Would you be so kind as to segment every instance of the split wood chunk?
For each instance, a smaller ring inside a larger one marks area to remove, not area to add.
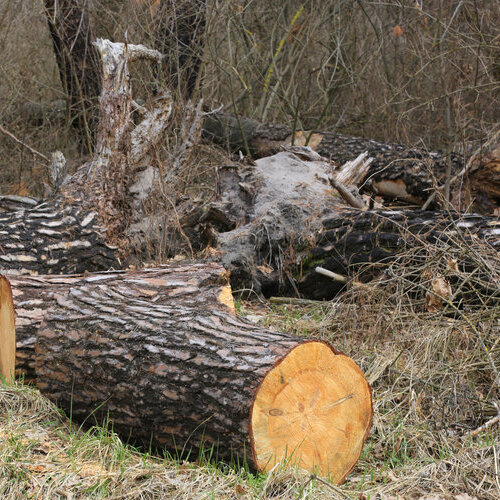
[[[268,471],[281,459],[323,476],[327,476],[335,483],[342,483],[361,455],[363,444],[371,428],[372,418],[371,389],[359,367],[348,357],[332,349],[328,344],[320,342],[307,342],[293,349],[265,378],[257,392],[251,415],[250,430],[253,442],[254,459],[259,469]]]
[[[9,383],[13,381],[15,368],[16,346],[14,315],[14,309],[11,290],[8,280],[4,277],[0,275],[0,380]]]
[[[176,293],[165,294],[155,288],[153,276],[137,278],[142,271],[134,273],[115,274],[111,280],[89,276],[71,281],[68,276],[59,278],[64,284],[55,285],[36,334],[35,357],[36,383],[41,392],[72,416],[74,421],[91,424],[109,421],[114,431],[131,443],[178,453],[182,450],[184,459],[196,456],[200,449],[211,450],[222,460],[246,463],[255,470],[267,470],[281,460],[341,482],[358,459],[372,420],[371,392],[368,384],[354,362],[325,343],[268,330],[236,317],[226,303],[227,291],[212,287],[215,298],[208,300],[201,282],[199,291],[182,299]],[[48,293],[40,287],[40,297]]]

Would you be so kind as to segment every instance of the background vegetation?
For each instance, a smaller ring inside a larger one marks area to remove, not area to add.
[[[161,2],[145,0],[81,0],[90,15],[96,35],[120,42],[127,32],[129,42],[157,46],[172,22],[179,22],[195,8],[206,9],[206,42],[204,48],[195,48],[202,60],[201,71],[193,99],[203,97],[206,107],[222,109],[261,120],[288,124],[297,128],[329,130],[381,140],[423,146],[431,149],[462,150],[483,139],[498,121],[500,112],[500,3],[489,0],[402,0],[385,2],[380,0],[289,0],[282,2],[227,0],[166,0]],[[81,162],[73,131],[67,122],[62,100],[66,98],[61,84],[43,6],[42,0],[0,0],[0,121],[20,138],[45,153],[60,148],[73,163]],[[37,176],[40,165],[23,149],[4,136],[0,136],[1,188],[3,192],[41,192]],[[166,74],[143,67],[135,72],[138,95],[146,95]],[[175,54],[176,47],[173,42],[169,48]]]
[[[68,420],[32,388],[21,385],[0,386],[0,497],[6,499],[33,498],[268,498],[285,499],[356,498],[395,498],[498,499],[500,495],[498,428],[492,427],[471,437],[469,433],[496,414],[500,380],[500,306],[482,303],[482,283],[477,283],[475,306],[458,311],[449,305],[431,314],[422,306],[432,284],[413,277],[446,275],[449,260],[472,259],[487,285],[499,284],[498,267],[490,264],[499,256],[458,243],[456,256],[413,242],[411,251],[395,262],[386,276],[366,286],[356,282],[338,302],[280,306],[237,302],[239,313],[273,328],[330,341],[359,362],[374,387],[374,427],[361,460],[346,484],[339,490],[299,472],[276,470],[266,477],[232,469],[204,458],[185,463],[182,457],[155,458],[124,445],[109,428],[83,429]],[[207,0],[206,44],[201,54],[202,66],[192,100],[204,99],[206,109],[221,109],[262,120],[283,123],[299,128],[327,130],[436,149],[466,150],[484,139],[500,123],[500,2],[492,0],[289,0],[281,2],[258,0]],[[0,0],[0,122],[20,139],[46,155],[59,148],[75,169],[86,157],[66,114],[64,93],[41,0]],[[89,11],[96,35],[122,42],[126,32],[130,42],[154,46],[159,40],[158,8],[166,21],[181,15],[178,7],[189,1],[83,0]],[[42,195],[46,173],[44,164],[7,136],[0,134],[0,193]],[[202,143],[181,172],[184,179],[195,179],[189,169],[203,174],[231,159],[226,152]],[[147,99],[166,75],[145,65],[136,68],[133,77],[138,96]],[[169,151],[175,150],[183,117],[180,89],[172,88],[179,94],[176,118],[160,156],[169,168]],[[184,182],[179,197],[193,194]],[[421,256],[421,265],[414,268],[415,256]]]

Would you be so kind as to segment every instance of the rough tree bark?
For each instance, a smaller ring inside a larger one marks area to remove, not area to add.
[[[85,0],[44,0],[46,13],[62,84],[67,96],[67,111],[70,122],[77,131],[80,137],[82,146],[86,152],[92,152],[97,128],[98,99],[100,92],[101,73],[99,55],[92,43],[94,39]]]
[[[186,225],[195,222],[193,233],[206,235],[208,243],[216,249],[215,258],[231,271],[231,283],[234,290],[251,289],[266,296],[298,294],[311,298],[332,298],[346,284],[318,274],[313,270],[318,266],[342,275],[350,275],[362,263],[377,262],[379,272],[395,257],[406,250],[412,235],[420,234],[429,244],[458,246],[450,236],[457,235],[475,246],[481,239],[497,249],[500,241],[500,226],[496,217],[450,212],[433,212],[421,210],[354,210],[346,205],[330,186],[329,177],[338,175],[330,164],[299,148],[255,161],[255,165],[219,168],[219,198],[200,213],[191,213],[186,219]]]
[[[148,166],[151,152],[162,138],[168,123],[172,107],[170,95],[166,93],[158,97],[154,110],[144,110],[143,120],[135,127],[131,120],[132,92],[129,79],[128,63],[140,59],[159,61],[162,55],[141,46],[97,40],[97,46],[103,58],[103,77],[99,126],[95,153],[92,160],[81,166],[74,175],[63,183],[55,197],[33,208],[0,214],[0,242],[2,249],[0,256],[0,269],[6,272],[37,273],[74,273],[124,267],[125,255],[128,249],[124,234],[128,223],[141,216],[141,204],[134,201],[134,196],[129,191],[134,182]]]
[[[311,132],[297,131],[294,137],[290,128],[282,125],[264,124],[242,117],[237,118],[232,115],[219,113],[206,116],[203,128],[204,136],[233,150],[248,151],[256,157],[267,156],[276,152],[280,147],[293,143],[298,146],[307,144],[321,155],[341,165],[364,152],[374,159],[363,183],[364,188],[388,199],[397,198],[415,205],[423,205],[437,188],[445,188],[447,167],[451,165],[451,199],[455,209],[494,215],[500,206],[500,151],[498,147],[498,137],[487,149],[483,148],[473,154],[474,165],[466,164],[464,156],[453,152],[449,155],[439,152],[431,152],[424,149],[412,148],[329,132]],[[440,208],[440,196],[436,196],[429,207]]]
[[[362,262],[379,262],[379,270],[407,248],[408,235],[424,232],[427,241],[433,244],[440,239],[453,247],[454,243],[449,237],[454,234],[477,234],[469,239],[471,245],[479,244],[479,240],[489,241],[492,246],[498,245],[500,233],[497,219],[479,215],[462,215],[445,212],[376,210],[367,212],[348,209],[329,183],[333,168],[328,162],[313,159],[300,151],[287,151],[257,161],[255,166],[219,168],[220,198],[205,210],[197,209],[186,218],[185,225],[191,224],[192,234],[204,234],[204,243],[215,247],[215,259],[231,271],[231,282],[235,290],[252,288],[263,295],[296,294],[316,298],[330,298],[346,285],[315,274],[316,265],[340,274],[349,274]],[[0,256],[4,269],[35,272],[77,272],[123,266],[124,260],[118,261],[117,250],[108,246],[97,223],[97,215],[91,212],[86,216],[71,215],[76,206],[70,205],[59,211],[51,206],[12,214],[1,214],[4,224],[0,237],[4,237],[4,254]],[[325,229],[324,220],[329,228],[335,219],[337,226],[335,230]],[[66,231],[58,232],[50,227],[68,227]],[[72,240],[72,231],[77,234]]]
[[[101,222],[107,229],[107,238],[120,243],[126,229],[139,214],[133,212],[135,207],[129,190],[139,173],[147,168],[150,153],[163,136],[172,110],[172,101],[169,93],[165,92],[157,97],[155,109],[146,113],[142,121],[135,127],[131,117],[133,99],[128,64],[141,59],[159,63],[163,57],[160,53],[140,45],[114,43],[99,38],[95,43],[102,57],[103,73],[102,91],[100,99],[99,120],[96,149],[93,159],[81,167],[62,190],[69,197],[74,197],[76,192],[81,193],[84,206],[97,210]]]
[[[354,361],[323,342],[310,341],[263,329],[239,319],[222,307],[201,308],[192,293],[186,293],[185,287],[177,287],[169,300],[155,300],[159,287],[154,277],[143,277],[137,281],[133,275],[122,281],[104,276],[82,279],[52,278],[45,283],[54,285],[54,295],[45,303],[48,307],[37,335],[35,357],[37,385],[43,393],[71,414],[74,419],[91,423],[109,419],[115,431],[139,444],[188,452],[213,447],[220,458],[246,461],[256,470],[268,470],[280,459],[293,457],[290,462],[323,475],[330,475],[335,482],[343,481],[359,457],[371,425],[372,409],[370,387]]]
[[[64,199],[58,198],[29,209],[0,213],[0,269],[11,274],[36,274],[81,273],[88,270],[98,271],[121,267],[116,252],[116,248],[106,243],[106,231],[98,222],[97,212],[83,209],[80,203],[66,203]]]
[[[79,287],[99,292],[102,288],[111,290],[125,298],[149,300],[156,305],[168,304],[208,310],[223,310],[227,312],[234,311],[231,289],[228,284],[228,273],[220,265],[213,263],[182,263],[156,268],[146,269],[139,271],[115,271],[98,274],[43,276],[9,276],[15,305],[17,342],[16,373],[24,377],[25,381],[35,381],[35,348],[37,333],[46,311],[56,306],[59,300],[73,289]]]
[[[497,255],[500,248],[500,222],[498,218],[472,214],[463,214],[452,212],[433,212],[421,210],[362,211],[354,210],[345,210],[333,216],[322,220],[322,229],[318,232],[315,247],[304,253],[300,272],[296,273],[298,290],[305,296],[317,299],[330,298],[342,288],[343,284],[317,273],[314,269],[318,266],[343,275],[354,274],[364,268],[361,279],[369,279],[379,275],[394,259],[421,242],[444,255],[450,255],[460,248],[471,248],[484,246],[483,257],[489,253],[491,257],[491,265],[498,267]],[[466,259],[467,251],[463,249],[459,254],[464,257],[458,266],[462,274],[456,273],[463,286],[461,294],[454,299],[458,302],[461,298],[467,304],[477,299],[474,287],[482,289],[482,299],[485,304],[495,305],[500,297],[500,289],[497,284],[492,283],[484,289],[478,271],[471,259]],[[375,266],[364,266],[371,263]]]
[[[131,180],[139,176],[142,168],[148,165],[148,153],[161,136],[170,115],[171,103],[168,95],[160,99],[158,109],[148,113],[142,122],[133,130],[129,115],[132,99],[128,76],[127,63],[141,57],[158,61],[161,55],[144,47],[100,41],[98,45],[103,57],[104,80],[98,144],[94,160],[83,166],[63,187],[61,195],[40,208],[26,210],[20,214],[3,214],[4,255],[0,255],[4,269],[50,272],[74,272],[99,270],[110,266],[123,267],[128,243],[123,236],[128,223],[141,214],[140,204],[135,204],[130,195]],[[332,174],[332,165],[299,149],[257,161],[256,167],[226,168],[219,170],[221,198],[206,210],[197,208],[183,219],[184,226],[194,228],[191,234],[203,234],[202,245],[210,244],[217,247],[216,258],[232,272],[232,282],[235,288],[252,287],[266,294],[300,292],[298,284],[309,261],[313,261],[311,253],[323,236],[322,219],[335,217],[345,220],[350,235],[358,226],[365,227],[364,256],[378,252],[377,239],[373,235],[375,230],[366,227],[363,213],[345,212],[345,205],[331,188],[329,178]],[[496,238],[492,219],[477,217],[470,224],[478,227],[479,234],[487,234],[479,228],[486,225],[492,239]],[[351,262],[353,253],[346,244],[334,250],[345,254],[344,262]],[[442,214],[430,213],[421,216],[430,224],[442,220]],[[84,262],[78,248],[93,250],[91,259]],[[392,238],[397,239],[401,233],[401,226],[395,223]],[[69,227],[58,235],[51,227]],[[307,287],[302,287],[304,295],[317,295]],[[120,249],[109,248],[109,241],[117,242]],[[24,236],[26,226],[31,232]],[[39,227],[35,221],[41,218]]]

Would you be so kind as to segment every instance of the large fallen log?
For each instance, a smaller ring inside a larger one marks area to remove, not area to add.
[[[80,276],[68,275],[9,276],[12,290],[16,313],[17,348],[16,359],[16,374],[23,377],[25,381],[35,381],[35,347],[38,331],[47,310],[56,306],[59,300],[75,288],[84,289],[88,292],[103,289],[111,290],[125,298],[138,298],[147,299],[158,306],[168,303],[186,307],[214,310],[235,311],[231,291],[228,282],[228,273],[217,263],[183,263],[136,271],[115,271],[96,274],[86,273]]]
[[[301,262],[301,268],[297,275],[297,288],[304,296],[317,299],[332,298],[345,284],[320,274],[315,270],[318,266],[342,275],[355,275],[366,280],[379,276],[394,260],[418,245],[424,247],[429,261],[435,253],[443,256],[443,261],[458,257],[456,276],[460,283],[461,293],[453,298],[457,302],[470,303],[478,300],[480,292],[482,304],[495,305],[500,297],[500,284],[492,282],[476,262],[488,262],[486,267],[491,266],[492,275],[498,275],[499,263],[497,256],[500,249],[500,222],[498,218],[472,214],[463,214],[452,212],[433,212],[421,210],[366,211],[346,210],[322,221],[322,229],[317,233],[316,246],[303,253],[297,260]],[[426,266],[425,258],[419,264],[423,270]],[[478,255],[477,261],[467,255]]]
[[[396,257],[407,250],[416,236],[437,248],[449,246],[450,251],[461,243],[479,247],[483,241],[492,248],[498,248],[500,243],[499,219],[490,216],[419,210],[355,210],[348,208],[330,186],[329,177],[336,174],[328,162],[304,156],[299,150],[295,153],[287,151],[257,160],[253,166],[219,168],[219,196],[198,219],[201,223],[197,233],[210,234],[212,244],[216,250],[214,257],[231,272],[231,283],[234,290],[253,290],[266,296],[300,294],[309,298],[331,298],[346,286],[345,280],[335,280],[315,272],[315,268],[319,266],[344,276],[354,274],[362,263],[377,263],[378,267],[365,273],[365,278],[379,273]]]
[[[376,224],[366,227],[362,213],[346,211],[346,204],[331,187],[331,176],[339,175],[331,163],[298,148],[258,160],[255,166],[219,168],[219,199],[207,207],[190,204],[192,210],[180,219],[184,236],[192,237],[191,249],[202,249],[208,245],[215,247],[215,259],[229,269],[234,289],[251,288],[266,295],[281,293],[330,297],[345,284],[334,283],[327,287],[316,275],[307,280],[308,265],[316,260],[321,264],[334,257],[316,258],[314,249],[322,245],[323,231],[322,219],[343,219],[347,234],[359,232],[357,227],[364,227],[363,253],[354,245],[352,235],[332,250],[337,260],[350,263],[374,254],[381,253]],[[140,199],[134,198],[132,179],[142,186],[141,173],[148,171],[148,158],[164,132],[172,106],[168,94],[157,99],[158,108],[146,113],[142,122],[134,128],[129,116],[132,105],[131,89],[127,75],[127,63],[139,58],[160,60],[160,54],[140,46],[116,44],[101,40],[97,45],[103,57],[104,74],[98,139],[95,157],[60,187],[60,195],[39,207],[1,214],[0,244],[2,249],[0,260],[1,268],[9,272],[69,273],[125,267],[131,254],[131,229],[143,213]],[[421,215],[428,225],[437,224],[446,214],[431,213]],[[341,190],[343,199],[363,202],[351,187]],[[398,239],[406,230],[396,222],[387,238]],[[494,220],[477,216],[469,224],[480,227],[493,224]],[[323,289],[320,295],[311,289],[310,282]],[[392,246],[391,255],[397,254],[403,246]],[[470,167],[481,170],[481,159]],[[489,234],[494,241],[498,236],[490,227]],[[282,132],[279,128],[274,129],[276,139]],[[339,273],[327,262],[326,269]],[[305,275],[308,286],[301,284]],[[493,147],[491,158],[497,157]],[[52,178],[61,178],[56,171]],[[344,271],[351,265],[342,264]],[[391,217],[384,211],[383,218]]]
[[[282,152],[274,156],[258,160],[254,166],[219,168],[219,199],[192,217],[191,234],[207,239],[202,243],[216,247],[214,258],[230,271],[233,290],[252,289],[267,296],[281,294],[299,294],[313,298],[330,298],[345,287],[345,283],[329,279],[314,272],[315,267],[320,266],[339,274],[350,275],[362,262],[377,262],[380,269],[408,248],[408,235],[425,232],[433,236],[426,239],[431,244],[446,240],[452,249],[454,244],[448,235],[476,233],[469,243],[473,246],[483,240],[494,246],[499,242],[498,220],[492,217],[445,212],[376,210],[367,212],[349,209],[330,185],[329,178],[337,173],[329,163],[299,150]],[[117,249],[108,245],[95,212],[88,212],[86,216],[73,214],[72,210],[82,210],[78,204],[65,206],[59,212],[50,204],[22,212],[0,214],[4,223],[0,237],[4,255],[0,255],[4,267],[11,271],[50,272],[80,272],[122,267],[124,259],[120,261]],[[323,220],[328,220],[326,228],[335,220],[336,230],[324,228]]]
[[[263,124],[251,119],[220,113],[207,115],[203,127],[204,136],[231,149],[250,153],[256,157],[264,157],[275,153],[283,146],[293,144],[299,146],[307,144],[321,155],[341,165],[366,151],[374,159],[364,179],[363,186],[388,199],[398,198],[415,205],[423,205],[437,189],[443,192],[433,198],[430,208],[443,206],[440,202],[447,188],[455,209],[492,215],[500,206],[500,151],[498,147],[498,138],[486,148],[482,147],[472,155],[473,165],[467,164],[467,158],[457,153],[432,152],[422,148],[410,148],[402,145],[382,143],[377,141],[330,132],[308,131],[299,130],[294,133],[290,127],[273,124]]]
[[[34,274],[81,273],[88,270],[98,271],[121,267],[116,252],[116,247],[109,245],[106,240],[106,229],[99,223],[97,212],[83,208],[82,203],[65,203],[64,199],[58,198],[31,208],[22,210],[0,213],[0,269],[11,274]]]
[[[91,424],[109,421],[117,433],[136,444],[151,448],[165,448],[186,457],[208,449],[221,459],[248,464],[256,470],[269,470],[281,459],[342,483],[359,457],[372,421],[371,390],[361,371],[353,361],[324,342],[307,340],[263,329],[239,319],[222,306],[206,308],[201,293],[188,291],[190,286],[176,284],[171,294],[161,295],[161,283],[168,280],[168,276],[157,278],[143,272],[120,275],[101,275],[87,278],[47,277],[44,289],[39,286],[45,278],[34,277],[40,297],[46,297],[43,321],[37,333],[35,357],[36,384],[42,392],[70,414],[74,420]],[[206,288],[218,294],[218,287]],[[13,287],[25,285],[18,281]]]

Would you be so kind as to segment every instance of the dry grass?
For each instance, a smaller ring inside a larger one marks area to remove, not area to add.
[[[163,459],[140,453],[123,444],[117,436],[107,429],[95,428],[85,432],[73,425],[46,399],[36,389],[17,383],[11,386],[0,385],[0,413],[2,417],[0,424],[0,498],[7,500],[17,500],[21,498],[44,499],[80,499],[95,498],[118,499],[246,499],[331,498],[332,490],[329,486],[308,480],[308,475],[300,471],[276,470],[265,477],[258,477],[220,465],[187,463],[171,459]]]
[[[259,476],[221,464],[199,460],[191,464],[171,457],[163,459],[142,454],[123,444],[109,429],[95,428],[86,432],[72,424],[34,389],[20,384],[0,387],[0,414],[5,416],[0,425],[0,497],[8,499],[29,498],[141,498],[217,499],[258,498],[264,499],[381,498],[497,499],[500,495],[499,428],[494,426],[472,438],[467,434],[497,414],[494,404],[499,400],[499,382],[497,368],[500,364],[500,304],[484,302],[484,281],[493,288],[499,284],[498,259],[492,260],[488,249],[477,246],[473,254],[456,242],[454,256],[450,246],[441,252],[423,243],[417,244],[395,261],[381,278],[365,284],[355,281],[343,295],[331,302],[297,306],[237,301],[237,312],[255,321],[299,335],[326,339],[355,359],[365,372],[374,390],[374,425],[361,458],[345,485],[335,489],[297,470],[276,470],[270,474]],[[455,307],[445,303],[439,311],[427,312],[424,298],[433,290],[429,271],[451,281],[453,291],[460,291],[467,300]],[[449,268],[449,257],[454,257],[466,267],[475,266],[477,270],[471,279],[453,282],[457,270]]]
[[[358,490],[368,497],[398,496],[402,498],[467,498],[459,495],[481,498],[500,498],[498,427],[471,438],[467,434],[497,414],[496,404],[500,398],[498,371],[500,364],[500,305],[497,298],[488,302],[484,283],[498,295],[500,282],[500,261],[497,253],[477,243],[472,253],[466,241],[457,237],[453,244],[442,247],[414,241],[413,247],[399,257],[379,279],[365,284],[355,280],[344,294],[328,304],[272,306],[269,313],[261,312],[261,320],[274,327],[325,339],[354,358],[364,370],[374,389],[374,425],[363,456],[345,486],[347,491]],[[453,300],[443,296],[441,309],[427,312],[426,298],[434,294],[433,281],[437,277],[450,283]]]
[[[203,462],[188,463],[170,458],[163,459],[140,453],[123,444],[109,429],[95,428],[86,432],[71,423],[35,389],[18,383],[12,386],[0,386],[0,489],[0,497],[5,499],[34,498],[99,498],[258,499],[386,498],[497,499],[500,493],[498,428],[493,428],[473,438],[465,437],[468,432],[493,415],[492,403],[498,395],[488,362],[469,323],[478,326],[481,317],[451,318],[444,315],[405,311],[400,300],[396,315],[394,297],[378,284],[357,289],[336,304],[303,306],[276,306],[240,303],[240,312],[278,328],[327,339],[350,355],[363,367],[374,388],[374,426],[360,461],[344,486],[333,489],[300,471],[276,470],[267,476],[258,476],[220,464]],[[490,310],[491,330],[482,336],[497,364],[500,357],[498,343],[500,308]]]

